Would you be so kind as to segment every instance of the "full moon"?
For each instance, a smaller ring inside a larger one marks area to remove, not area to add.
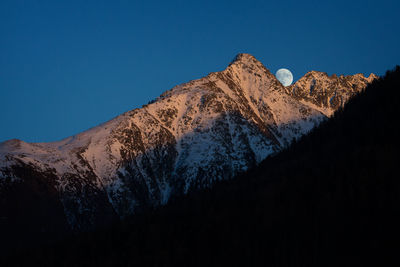
[[[288,69],[282,68],[276,72],[276,78],[283,84],[281,85],[287,86],[291,85],[293,81],[293,76],[291,72]]]

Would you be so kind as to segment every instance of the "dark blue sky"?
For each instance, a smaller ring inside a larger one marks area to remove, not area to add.
[[[400,62],[400,4],[398,0],[361,1],[191,1],[42,1],[1,0],[0,8],[0,141],[15,138],[33,142],[54,141],[80,132],[112,118],[121,113],[140,106],[176,85],[224,69],[238,52],[251,53],[274,73],[278,68],[285,67],[292,71],[296,80],[310,70],[324,71],[333,74],[375,73],[380,75]]]

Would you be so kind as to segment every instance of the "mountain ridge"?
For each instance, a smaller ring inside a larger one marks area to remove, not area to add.
[[[107,122],[76,135],[52,143],[27,143],[16,139],[0,143],[0,192],[12,186],[23,186],[32,176],[49,186],[62,207],[68,225],[74,231],[84,231],[111,220],[117,220],[147,208],[165,204],[171,196],[185,194],[191,191],[212,186],[215,181],[229,178],[257,164],[270,155],[275,154],[324,120],[351,97],[364,88],[372,80],[359,75],[331,78],[322,74],[311,79],[301,79],[291,86],[285,88],[261,62],[249,54],[238,54],[225,70],[211,73],[205,77],[176,86],[161,95],[153,102],[140,108],[126,112]],[[3,207],[17,204],[4,197]],[[332,105],[332,100],[340,96],[342,101]],[[30,170],[23,174],[19,173],[20,169]]]
[[[396,124],[398,106],[396,104],[400,86],[400,65],[393,71],[388,71],[385,77],[373,82],[368,88],[353,98],[331,118],[327,120],[277,155],[263,161],[256,167],[230,180],[217,182],[213,188],[204,190],[175,199],[166,205],[131,217],[111,227],[92,233],[84,233],[58,243],[40,247],[34,246],[27,251],[17,252],[4,259],[4,265],[21,266],[34,262],[41,266],[108,266],[112,265],[169,266],[378,266],[399,266],[398,243],[400,232],[398,228],[400,218],[399,214],[400,184],[397,173],[397,156],[398,152]]]

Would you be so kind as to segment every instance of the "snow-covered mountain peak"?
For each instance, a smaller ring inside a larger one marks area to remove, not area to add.
[[[317,71],[313,70],[308,72],[302,77],[301,78],[301,79],[310,78],[323,78],[321,77],[325,78],[330,76],[325,72]]]
[[[0,150],[4,150],[12,148],[15,148],[19,146],[19,145],[22,141],[18,139],[12,139],[2,142],[0,142]]]
[[[380,77],[374,74],[375,73],[370,73],[370,74],[367,79],[369,83],[373,81],[374,80],[379,78]]]
[[[252,55],[244,53],[239,53],[224,71],[213,72],[201,79],[195,80],[176,86],[170,90],[165,92],[157,99],[153,102],[158,102],[163,99],[171,97],[173,95],[182,94],[182,93],[186,94],[190,92],[194,93],[200,90],[204,92],[213,94],[220,84],[224,82],[226,86],[219,87],[227,94],[231,96],[232,92],[241,94],[243,92],[249,96],[256,97],[253,93],[256,87],[262,91],[273,90],[280,90],[284,91],[283,87],[273,74],[259,61]]]
[[[227,69],[232,69],[246,71],[252,74],[253,73],[260,73],[258,74],[266,73],[270,74],[270,71],[259,61],[253,56],[249,54],[243,53],[239,53],[229,65]]]
[[[250,54],[238,54],[225,70],[211,73],[205,77],[176,86],[142,108],[129,111],[103,124],[71,137],[53,143],[28,143],[18,140],[11,140],[0,144],[0,196],[4,184],[17,181],[29,187],[34,178],[43,184],[48,184],[53,196],[58,196],[68,223],[72,229],[87,229],[113,216],[123,217],[147,207],[166,203],[171,196],[184,194],[197,189],[211,186],[216,180],[227,179],[251,167],[290,144],[291,141],[304,135],[347,101],[350,97],[364,88],[375,76],[366,78],[362,75],[346,76],[329,76],[325,73],[313,71],[309,72],[292,86],[284,87],[264,65]]]
[[[252,62],[259,62],[253,55],[246,53],[240,53],[235,56],[235,58],[231,61],[230,65],[241,62],[241,63]]]
[[[334,74],[330,76],[325,72],[313,71],[308,72],[296,82],[286,89],[288,94],[290,94],[301,101],[309,103],[329,117],[337,109],[345,104],[348,100],[348,99],[367,86],[367,84],[379,77],[371,73],[367,79],[363,74],[343,75],[338,76]]]

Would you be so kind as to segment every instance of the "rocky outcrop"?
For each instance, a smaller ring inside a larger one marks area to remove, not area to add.
[[[350,75],[346,76],[338,76],[334,74],[330,77],[326,72],[311,71],[306,74],[294,84],[286,88],[287,92],[297,99],[301,100],[313,105],[326,115],[329,116],[334,113],[334,111],[343,106],[349,99],[362,90],[378,76],[371,73],[369,77],[365,77],[361,74]]]

